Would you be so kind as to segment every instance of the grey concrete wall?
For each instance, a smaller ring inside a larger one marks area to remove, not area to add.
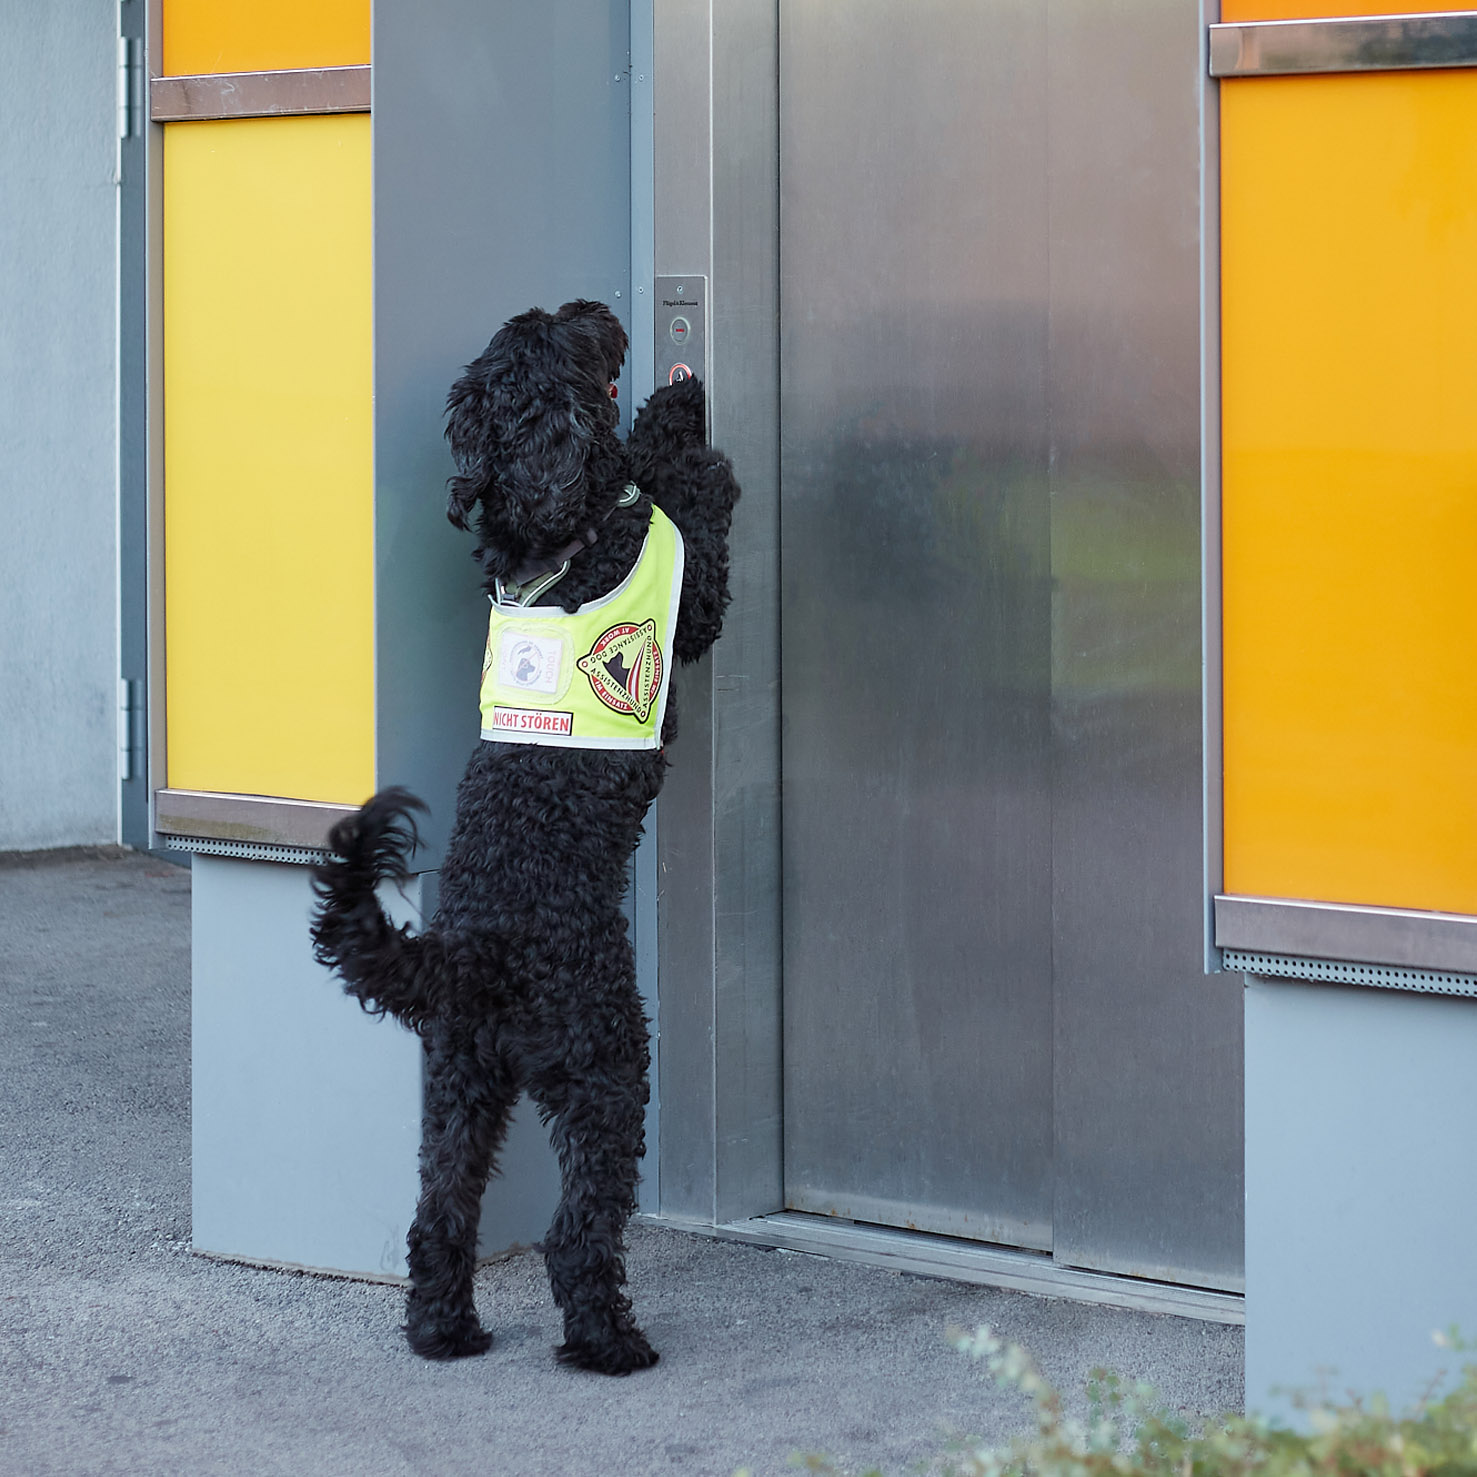
[[[1253,980],[1246,991],[1246,1390],[1248,1409],[1288,1415],[1288,1390],[1385,1392],[1396,1405],[1413,1401],[1440,1369],[1454,1370],[1463,1360],[1434,1346],[1431,1333],[1457,1322],[1468,1337],[1477,1334],[1477,1278],[1474,1274],[1473,1228],[1477,1223],[1477,1162],[1470,1149],[1477,1111],[1477,1000],[1363,988]]]
[[[7,6],[0,52],[0,447],[0,501],[4,529],[0,552],[0,849],[25,849],[114,840],[117,826],[117,693],[115,404],[117,7],[86,0]]]

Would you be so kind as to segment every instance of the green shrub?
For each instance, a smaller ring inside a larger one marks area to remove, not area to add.
[[[1295,1402],[1306,1415],[1306,1430],[1296,1431],[1254,1416],[1229,1415],[1209,1422],[1198,1432],[1164,1409],[1146,1384],[1124,1385],[1114,1373],[1099,1369],[1089,1378],[1085,1419],[1067,1414],[1060,1393],[1048,1383],[1024,1348],[982,1327],[972,1334],[951,1333],[953,1346],[984,1363],[997,1382],[1017,1389],[1034,1404],[1036,1431],[997,1448],[963,1440],[919,1470],[945,1477],[1477,1477],[1477,1364],[1465,1365],[1460,1382],[1443,1395],[1434,1387],[1411,1411],[1396,1416],[1382,1397],[1340,1405],[1302,1396]],[[808,1471],[840,1477],[840,1471],[824,1457],[808,1456],[793,1459]],[[1454,1332],[1437,1340],[1453,1350],[1468,1348]],[[874,1467],[864,1477],[883,1477]]]

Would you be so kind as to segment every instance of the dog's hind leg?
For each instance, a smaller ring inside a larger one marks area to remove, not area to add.
[[[481,1327],[474,1306],[473,1279],[482,1196],[500,1150],[520,1087],[496,1055],[479,1054],[471,1034],[437,1022],[426,1040],[427,1085],[421,1157],[422,1192],[408,1240],[411,1282],[405,1330],[411,1349],[428,1359],[448,1359],[484,1353],[491,1346],[493,1336]]]
[[[648,1096],[646,1026],[633,987],[628,1008],[635,1020],[617,1028],[617,1046],[601,1041],[592,1067],[548,1074],[529,1083],[543,1115],[551,1120],[551,1138],[560,1161],[564,1193],[543,1246],[551,1290],[564,1318],[565,1341],[557,1352],[561,1362],[606,1374],[621,1375],[656,1364],[658,1356],[635,1323],[625,1287],[624,1230],[637,1201],[638,1163],[644,1147],[644,1111]]]

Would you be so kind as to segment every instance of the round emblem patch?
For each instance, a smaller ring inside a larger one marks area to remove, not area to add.
[[[579,660],[578,667],[588,677],[595,695],[605,706],[618,713],[631,715],[639,722],[645,722],[661,688],[663,659],[656,637],[655,619],[638,624],[625,622],[612,626],[599,636],[588,654]]]

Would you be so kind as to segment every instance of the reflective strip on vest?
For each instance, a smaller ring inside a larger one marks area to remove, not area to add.
[[[650,749],[658,747],[670,683],[671,647],[681,590],[684,550],[681,534],[661,510],[653,506],[646,538],[631,573],[612,593],[568,613],[558,608],[492,604],[480,694],[483,740],[581,748]]]

